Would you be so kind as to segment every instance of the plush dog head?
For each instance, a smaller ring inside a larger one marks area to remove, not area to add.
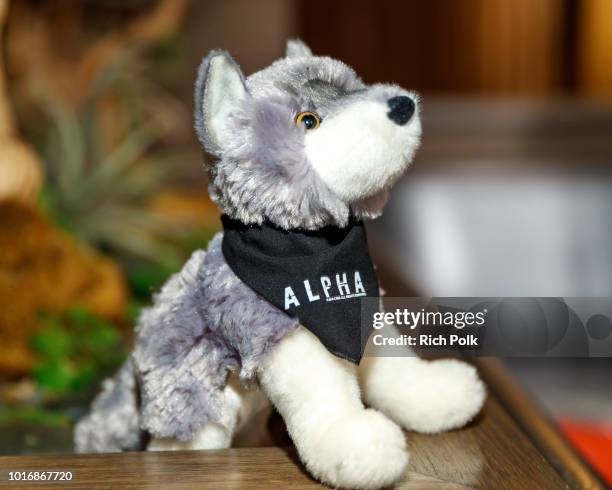
[[[365,85],[353,70],[338,60],[313,55],[308,47],[300,41],[289,41],[287,55],[266,68],[246,78],[232,58],[225,51],[213,51],[201,62],[196,87],[195,127],[203,148],[215,158],[209,167],[211,196],[228,216],[246,223],[261,223],[265,218],[280,227],[314,229],[329,225],[346,226],[350,215],[365,218],[378,217],[387,201],[390,187],[406,170],[418,146],[421,132],[417,96],[397,86],[383,84]]]

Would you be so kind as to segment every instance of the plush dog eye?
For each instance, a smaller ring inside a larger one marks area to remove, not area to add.
[[[320,124],[320,120],[319,116],[315,113],[311,112],[302,112],[296,116],[296,125],[302,124],[306,130],[316,129]]]

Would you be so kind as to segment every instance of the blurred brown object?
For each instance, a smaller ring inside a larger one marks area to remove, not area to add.
[[[4,135],[0,135],[0,198],[5,199],[9,198],[24,202],[34,202],[38,195],[42,184],[43,176],[39,158],[30,146],[15,138]]]
[[[8,95],[6,85],[2,42],[0,42],[0,199],[8,198],[26,202],[31,202],[35,200],[42,184],[43,176],[40,160],[31,147],[19,139],[11,104]],[[8,0],[0,0],[0,38],[4,39],[4,27],[9,4]]]
[[[0,135],[11,134],[13,133],[15,124],[6,89],[6,83],[4,69],[4,45],[0,51]],[[8,0],[0,0],[0,35],[4,36],[4,29],[8,7]]]
[[[11,73],[23,86],[22,88],[38,95],[43,91],[59,103],[75,106],[87,95],[102,70],[128,47],[132,50],[148,49],[175,32],[186,10],[187,0],[162,0],[142,2],[134,15],[121,15],[111,29],[93,28],[100,19],[95,16],[95,9],[105,7],[95,2],[77,2],[62,0],[44,2],[20,1],[14,5],[9,20],[7,47]]]
[[[29,378],[24,378],[18,381],[6,383],[0,383],[0,399],[10,405],[17,405],[25,403],[32,403],[36,398],[40,396],[40,392],[34,381]]]
[[[7,70],[20,117],[30,120],[40,120],[41,108],[77,112],[92,93],[103,91],[108,79],[113,77],[111,66],[119,66],[118,61],[131,55],[155,48],[164,40],[176,33],[186,10],[188,0],[149,0],[125,2],[76,2],[69,0],[22,0],[11,5],[7,26],[6,41]],[[111,146],[117,145],[128,129],[130,121],[122,110],[121,102],[112,97],[106,97],[95,109],[100,115],[99,137]],[[169,110],[166,118],[175,117]],[[170,126],[177,121],[169,120]]]
[[[578,59],[579,75],[578,80],[580,93],[591,96],[604,96],[612,99],[612,2],[608,0],[583,0],[580,4],[581,9],[579,17],[578,36]]]
[[[162,222],[145,207],[151,196],[177,174],[177,152],[184,144],[186,135],[193,140],[190,111],[168,90],[166,77],[179,65],[180,27],[188,0],[137,0],[98,2],[75,2],[71,0],[22,0],[11,4],[6,35],[8,80],[21,129],[44,157],[46,174],[44,200],[47,212],[53,221],[70,230],[75,239],[103,249],[117,260],[136,258],[177,267],[180,260],[180,245],[172,241],[180,232],[174,224]]]
[[[565,89],[565,70],[571,59],[566,58],[567,37],[570,33],[569,2],[562,0],[480,0],[460,1],[432,0],[428,2],[416,0],[373,2],[367,0],[339,0],[325,3],[301,1],[301,35],[316,53],[328,54],[346,61],[368,82],[392,80],[403,86],[426,92],[514,95],[540,95],[560,92]]]
[[[220,212],[217,206],[205,192],[198,192],[188,189],[182,188],[180,189],[169,189],[158,193],[153,199],[150,205],[153,211],[163,217],[170,220],[174,223],[191,227],[204,227],[210,229],[215,229],[220,227]]]
[[[468,55],[473,52],[476,70],[472,75],[474,84],[480,92],[507,95],[539,95],[559,92],[563,87],[564,56],[566,2],[559,0],[539,0],[535,2],[531,0],[480,0],[469,2],[470,8],[466,8],[466,2],[454,2],[455,7],[460,3],[463,8],[458,13],[464,24],[465,45],[457,47]],[[469,60],[459,58],[459,63],[469,66]]]
[[[79,305],[104,318],[117,320],[123,317],[127,302],[127,289],[123,275],[114,263],[93,250],[78,245],[70,238],[50,225],[34,208],[11,201],[0,201],[0,293],[0,344],[2,348],[0,359],[0,378],[16,377],[28,373],[35,359],[28,346],[28,341],[37,327],[39,312],[62,312]]]

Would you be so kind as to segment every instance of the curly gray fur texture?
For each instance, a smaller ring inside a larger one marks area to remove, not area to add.
[[[237,278],[226,263],[221,250],[221,233],[211,241],[207,251],[196,251],[180,272],[172,277],[155,297],[153,306],[143,312],[138,322],[136,347],[133,354],[113,380],[106,381],[102,392],[93,403],[92,412],[78,424],[74,435],[77,452],[103,452],[139,449],[145,431],[157,437],[174,437],[186,441],[209,420],[220,420],[222,407],[219,399],[229,371],[238,371],[245,383],[251,380],[264,355],[287,333],[297,327],[297,322],[258,296]]]
[[[137,387],[133,363],[130,356],[119,370],[113,379],[108,379],[104,381],[101,392],[92,405],[90,415],[79,423],[75,430],[75,444],[78,452],[117,452],[127,450],[136,450],[142,447],[144,435],[140,427],[140,418]]]
[[[292,123],[300,111],[315,110],[324,119],[334,112],[342,109],[343,104],[351,103],[366,87],[354,70],[342,62],[328,57],[308,56],[292,56],[278,60],[268,67],[246,78],[245,83],[250,93],[230,120],[227,128],[229,144],[222,149],[211,141],[204,122],[206,118],[203,98],[205,81],[212,59],[222,54],[234,65],[233,59],[226,53],[214,50],[202,61],[196,86],[195,129],[205,150],[213,155],[214,161],[208,166],[210,195],[223,211],[232,217],[247,223],[260,223],[266,218],[280,227],[314,229],[329,225],[346,226],[350,213],[368,218],[377,215],[372,209],[379,210],[380,196],[375,196],[367,201],[348,204],[339,199],[328,187],[308,163],[304,150],[304,129]]]

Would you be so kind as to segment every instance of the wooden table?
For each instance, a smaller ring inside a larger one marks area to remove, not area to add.
[[[580,489],[602,489],[607,488],[566,442],[553,425],[508,374],[497,360],[480,358],[476,363],[489,388],[489,396],[483,411],[474,422],[464,429],[438,435],[423,435],[412,433],[406,435],[411,454],[409,470],[397,489],[464,489],[468,488],[530,490],[571,488]],[[300,489],[320,486],[310,478],[300,464],[292,447],[262,447],[212,451],[133,453],[94,455],[83,455],[0,457],[0,487],[21,488],[83,488],[92,489],[115,488],[237,488],[264,489],[283,488]],[[8,471],[49,470],[73,471],[73,481],[52,484],[7,482]],[[382,260],[378,263],[385,288],[390,296],[409,296],[414,295]]]
[[[606,487],[565,441],[497,361],[482,358],[477,364],[490,389],[489,397],[483,411],[475,421],[464,429],[438,435],[406,434],[411,454],[409,470],[404,480],[397,488],[410,489],[457,489],[472,488],[495,489],[555,489],[559,488],[602,489]],[[262,447],[212,451],[132,453],[96,455],[48,455],[0,457],[0,487],[21,488],[84,488],[91,489],[114,488],[247,488],[251,489],[290,488],[313,488],[318,486],[302,468],[292,447]],[[8,482],[8,471],[73,471],[73,481],[50,484]]]
[[[84,488],[91,489],[114,488],[247,488],[251,489],[290,488],[313,488],[318,486],[299,465],[294,448],[264,447],[209,451],[133,453],[94,455],[79,455],[7,457],[0,458],[0,487],[23,488]],[[507,402],[494,393],[489,396],[484,410],[477,420],[465,429],[435,436],[407,433],[411,454],[410,468],[405,478],[396,488],[409,489],[462,489],[466,488],[509,489],[604,488],[589,470],[570,450],[570,459],[565,461],[556,453],[558,468],[550,459],[553,453],[542,446],[542,440],[535,440],[529,429],[522,428],[509,413],[506,407]],[[8,471],[50,470],[73,471],[73,481],[52,484],[8,482]],[[536,418],[538,423],[545,423],[544,419]],[[522,409],[529,409],[530,402]]]

